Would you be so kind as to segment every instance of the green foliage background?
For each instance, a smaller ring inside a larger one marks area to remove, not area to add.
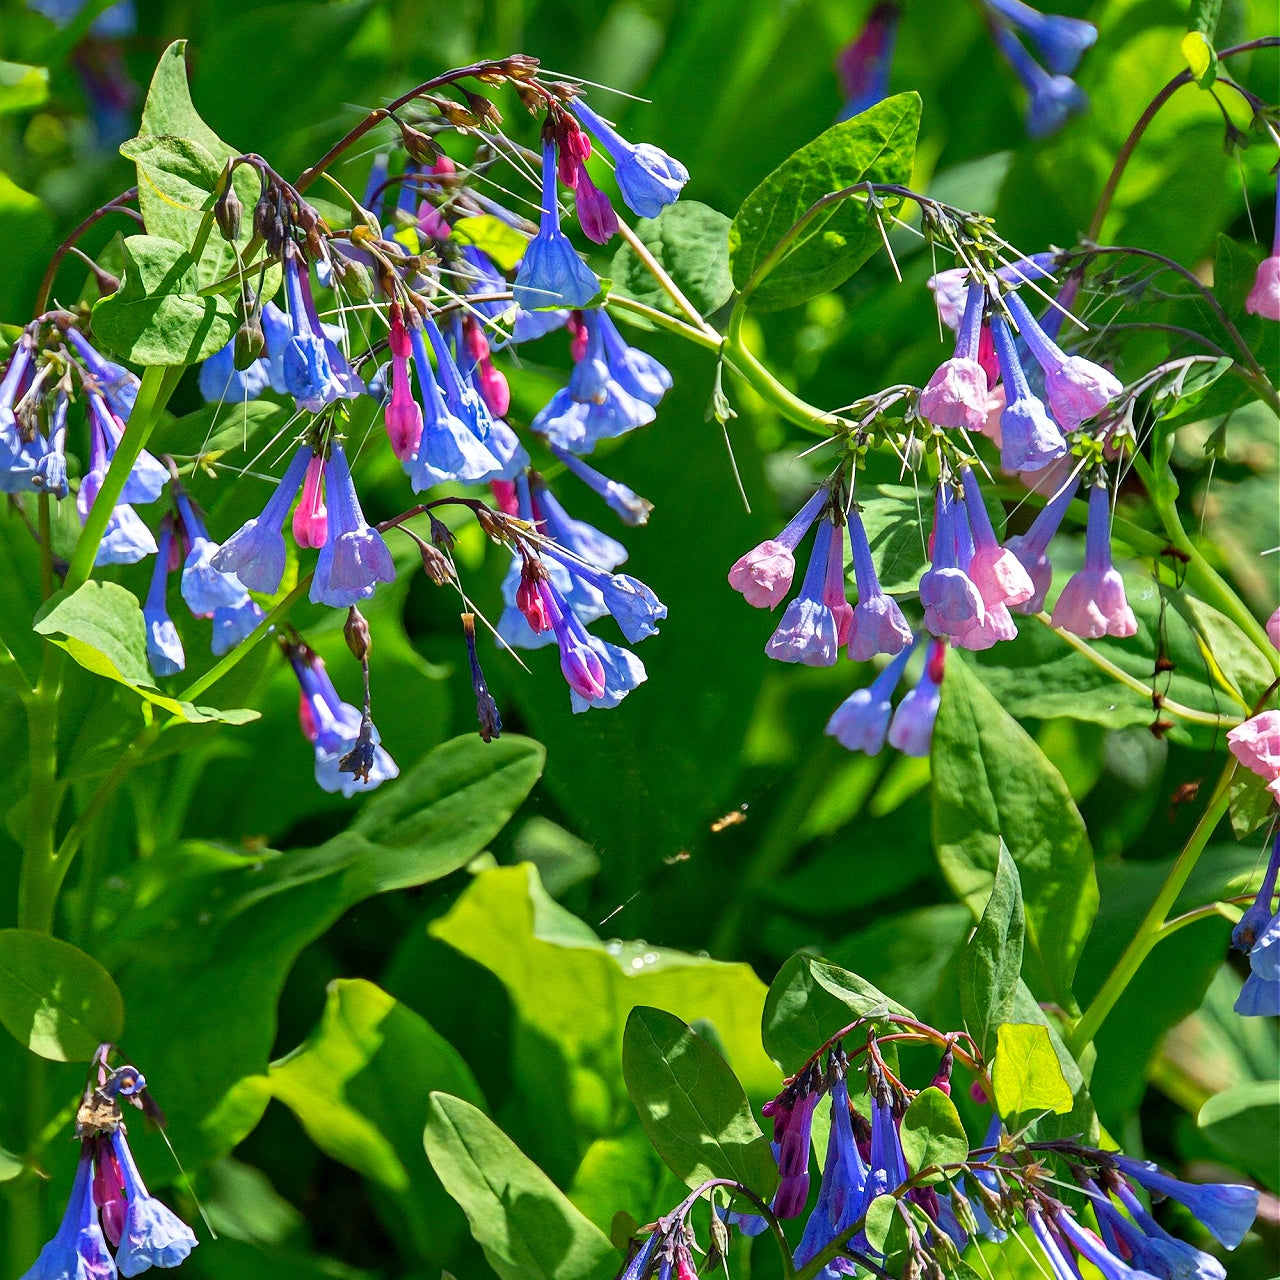
[[[645,649],[650,681],[613,712],[573,717],[550,650],[530,654],[531,676],[490,654],[486,664],[509,731],[488,748],[470,738],[474,714],[452,599],[407,572],[371,608],[377,723],[405,775],[362,807],[315,790],[291,677],[265,646],[218,691],[219,706],[260,708],[256,723],[169,730],[166,752],[115,789],[66,895],[62,932],[115,974],[125,999],[124,1047],[146,1071],[223,1241],[200,1247],[183,1272],[197,1278],[536,1274],[495,1242],[483,1257],[437,1176],[467,1156],[461,1138],[428,1163],[421,1131],[465,1133],[470,1113],[447,1114],[426,1095],[443,1090],[485,1111],[599,1231],[566,1236],[559,1275],[610,1275],[618,1257],[603,1244],[617,1210],[646,1223],[680,1197],[682,1184],[654,1152],[622,1082],[623,1030],[633,1005],[663,1008],[713,1035],[757,1109],[781,1078],[759,1043],[767,987],[797,948],[823,955],[939,1025],[960,1025],[959,954],[991,891],[996,831],[1019,864],[1027,907],[1023,1000],[1085,1006],[1133,930],[1199,812],[1179,788],[1215,779],[1225,757],[1220,734],[1200,727],[1154,738],[1144,696],[1104,680],[1040,628],[949,675],[936,762],[851,756],[821,734],[828,713],[870,670],[770,668],[761,651],[774,621],[745,607],[723,581],[729,563],[778,526],[811,476],[793,436],[765,407],[734,388],[733,448],[752,510],[743,510],[719,428],[705,421],[714,360],[656,332],[642,341],[676,376],[656,422],[612,453],[607,468],[657,505],[649,526],[627,534],[631,571],[655,587],[671,614]],[[689,197],[730,215],[767,172],[829,125],[840,106],[831,61],[866,16],[858,0],[620,0],[616,3],[139,2],[139,33],[123,46],[124,65],[141,86],[170,39],[188,37],[195,105],[220,137],[296,173],[366,110],[443,68],[520,49],[557,69],[648,98],[616,101],[623,132],[659,143],[690,167]],[[1004,236],[1028,252],[1080,235],[1120,143],[1152,94],[1180,68],[1188,5],[1171,0],[1062,4],[1101,27],[1080,75],[1093,109],[1046,144],[1025,141],[1017,89],[971,10],[950,0],[907,0],[891,84],[925,103],[915,185],[953,203],[994,212]],[[1107,1132],[1177,1168],[1227,1165],[1277,1190],[1276,1026],[1231,1015],[1241,970],[1225,960],[1228,923],[1210,916],[1161,943],[1098,1036],[1090,1094]],[[49,67],[48,89],[0,87],[0,322],[24,324],[50,250],[87,211],[133,181],[134,167],[98,138],[82,92],[86,52],[14,0],[0,2],[0,59]],[[839,290],[752,322],[770,366],[814,404],[838,405],[893,381],[924,381],[942,354],[919,243],[899,237],[900,286],[882,254]],[[1271,227],[1270,155],[1226,156],[1215,106],[1191,89],[1160,116],[1123,183],[1105,235],[1203,267],[1224,231],[1261,257],[1248,226]],[[1212,467],[1202,447],[1215,423],[1187,426],[1174,453],[1188,522],[1260,617],[1275,606],[1276,421],[1257,404],[1239,412]],[[1174,697],[1205,711],[1233,709],[1195,638],[1203,623],[1132,561],[1139,638],[1108,650],[1145,682],[1158,644],[1176,660]],[[62,759],[84,804],[141,722],[136,696],[73,670]],[[0,1147],[20,1149],[34,1108],[41,1123],[80,1088],[79,1066],[52,1066],[31,1097],[20,1046],[0,1037]],[[1186,894],[1189,907],[1240,891],[1258,867],[1261,832],[1236,846],[1225,824]],[[0,611],[20,628],[39,599],[25,530],[0,519]],[[542,343],[513,383],[515,420],[527,421],[566,376],[567,350]],[[25,773],[0,774],[0,904],[15,897]],[[223,479],[192,482],[218,537],[256,510],[261,491]],[[334,616],[306,605],[295,615],[350,698],[357,682]],[[386,516],[404,506],[399,469],[385,452],[363,466],[366,509]],[[459,549],[475,598],[495,608],[502,564],[467,530]],[[884,518],[906,584],[921,562],[912,504],[900,497]],[[1227,4],[1218,46],[1267,31],[1267,5]],[[48,1148],[47,1227],[55,1225],[74,1152],[59,1142]],[[1275,1209],[1261,1241],[1232,1261],[1234,1277],[1271,1275]],[[220,424],[231,452],[279,423],[258,409]],[[167,448],[191,453],[211,422],[208,412],[165,428]],[[152,1182],[173,1180],[158,1140],[138,1137]],[[1250,698],[1271,678],[1244,657],[1231,676]],[[0,712],[9,741],[25,737],[23,708],[6,694]],[[1236,72],[1275,97],[1275,57]],[[517,1168],[513,1188],[539,1200],[542,1174]],[[192,375],[170,406],[178,416],[199,406]],[[111,261],[109,221],[85,241]],[[573,509],[613,531],[605,514],[579,495]],[[358,192],[367,159],[337,171]],[[1136,501],[1127,516],[1149,530],[1155,519]],[[143,570],[114,575],[141,595]]]

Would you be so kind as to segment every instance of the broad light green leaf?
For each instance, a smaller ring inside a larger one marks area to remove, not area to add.
[[[902,1118],[900,1130],[908,1167],[916,1173],[927,1167],[953,1165],[964,1161],[969,1155],[969,1141],[954,1102],[938,1088],[930,1086],[919,1093],[911,1102]],[[927,1180],[934,1182],[953,1175],[939,1173]]]
[[[865,181],[900,184],[910,182],[922,104],[917,93],[890,96],[854,118],[838,123],[789,157],[746,198],[734,219],[729,235],[732,278],[739,291],[745,287],[782,238],[820,198]],[[796,305],[843,283],[869,258],[882,239],[865,199],[844,199],[815,215],[752,293],[752,304],[759,309],[778,309]]]
[[[984,1056],[989,1058],[994,1046],[994,1033],[999,1024],[1010,1021],[1021,970],[1024,930],[1022,897],[1017,869],[1005,845],[1000,841],[998,864],[991,894],[978,926],[959,960],[958,973],[961,1009],[966,1025]]]
[[[418,1248],[428,1256],[445,1257],[462,1226],[428,1164],[419,1134],[428,1114],[428,1094],[439,1089],[484,1108],[484,1100],[468,1066],[457,1053],[426,1021],[371,983],[361,980],[338,980],[329,985],[324,1013],[314,1032],[297,1050],[271,1065],[266,1075],[244,1082],[289,1107],[318,1148],[392,1193],[393,1218],[405,1225]]]
[[[743,1183],[767,1201],[777,1184],[777,1166],[740,1083],[720,1053],[679,1018],[658,1009],[638,1005],[628,1017],[623,1041],[623,1070],[627,1088],[648,1136],[672,1170],[691,1187],[713,1178],[731,1178]]]
[[[186,40],[171,43],[159,59],[145,101],[138,136],[121,145],[121,154],[136,161],[140,205],[148,234],[178,242],[185,249],[192,247],[213,201],[213,193],[226,161],[238,153],[205,124],[192,102],[186,75]],[[234,266],[236,253],[214,226],[207,239],[195,277],[205,286],[227,275]],[[238,245],[242,249],[252,234],[250,213],[261,192],[256,172],[244,166],[235,171],[234,184],[246,212]]]
[[[118,682],[149,702],[190,723],[217,722],[242,725],[258,718],[257,710],[201,707],[158,694],[147,660],[145,623],[139,602],[133,594],[115,583],[88,581],[71,593],[57,592],[36,612],[33,630],[66,650],[79,665],[98,675]]]
[[[48,99],[49,68],[4,61],[0,61],[0,115],[30,110],[40,106]]]
[[[1273,1191],[1280,1191],[1280,1081],[1272,1079],[1235,1085],[1208,1100],[1198,1114],[1198,1124],[1203,1133],[1228,1156]]]
[[[582,1215],[546,1175],[482,1112],[461,1099],[433,1092],[424,1138],[427,1154],[438,1177],[466,1214],[473,1234],[500,1280],[610,1280],[622,1261],[605,1234]]]
[[[168,239],[148,235],[127,237],[123,243],[124,265],[120,290],[98,301],[93,310],[93,329],[96,338],[121,357],[144,366],[193,364],[219,351],[232,338],[237,320],[232,303],[224,296],[199,297],[200,282],[196,264],[183,245]]]
[[[732,295],[734,286],[729,267],[729,219],[719,211],[694,201],[682,200],[663,210],[656,219],[638,219],[634,228],[638,237],[701,315],[707,316],[719,309]],[[624,243],[614,256],[611,269],[616,292],[675,316],[683,314],[630,245]]]
[[[997,1029],[998,1045],[992,1070],[992,1077],[998,1111],[1007,1123],[1013,1124],[1018,1116],[1027,1119],[1039,1112],[1050,1111],[1060,1114],[1071,1111],[1073,1103],[1072,1090],[1065,1077],[1047,1028],[1041,1025],[1004,1023]]]
[[[136,1015],[131,1022],[130,1051],[147,1061],[150,1076],[184,1080],[186,1087],[165,1100],[174,1142],[191,1162],[228,1152],[257,1123],[268,1098],[254,1085],[228,1096],[239,1081],[264,1074],[276,1033],[276,1003],[296,956],[353,905],[377,894],[437,880],[468,863],[498,833],[530,791],[541,771],[543,754],[538,744],[511,734],[488,745],[469,734],[441,745],[367,802],[350,828],[319,847],[236,857],[212,846],[186,845],[149,859],[146,871],[155,889],[111,931],[108,958]],[[235,1018],[226,1016],[227,1003],[234,1000]]]
[[[483,251],[501,271],[514,270],[528,247],[528,237],[494,215],[484,214],[461,218],[453,223],[449,238],[465,245],[472,245]]]
[[[124,1017],[122,997],[110,975],[95,959],[68,943],[32,930],[0,929],[0,1022],[20,1043],[39,1056],[56,1061],[85,1061],[92,1057],[99,1044],[119,1039]]]
[[[886,1246],[893,1226],[899,1220],[897,1196],[887,1194],[876,1196],[866,1211],[865,1222],[865,1232],[868,1242],[875,1251],[882,1254],[887,1252]]]
[[[979,915],[991,894],[1003,839],[1020,873],[1026,921],[1024,972],[1033,991],[1069,1010],[1073,1005],[1072,978],[1096,911],[1098,900],[1092,854],[1083,823],[1061,775],[1024,730],[953,654],[948,667],[932,748],[934,838],[942,871],[958,895]]]
[[[882,1018],[887,1012],[909,1017],[911,1012],[856,975],[805,954],[796,954],[784,963],[770,988],[763,1013],[762,1034],[765,1048],[786,1074],[793,1074],[829,1037],[859,1018]]]

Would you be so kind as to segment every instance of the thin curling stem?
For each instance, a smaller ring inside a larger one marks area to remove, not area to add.
[[[38,288],[34,310],[37,315],[47,310],[57,272],[62,262],[83,234],[110,212],[121,212],[142,226],[142,216],[135,210],[127,208],[128,204],[138,198],[138,190],[136,186],[116,196],[90,213],[64,240],[53,253]]]

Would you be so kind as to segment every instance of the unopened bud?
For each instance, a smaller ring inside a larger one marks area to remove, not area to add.
[[[371,652],[372,646],[371,636],[367,621],[355,605],[350,608],[344,626],[344,637],[348,647],[357,661],[365,662]]]
[[[411,161],[423,165],[431,165],[442,155],[441,148],[428,134],[412,126],[400,123],[402,145]]]
[[[505,518],[485,507],[479,506],[474,509],[474,514],[478,524],[487,536],[495,542],[502,542],[506,540],[506,529]]]
[[[498,64],[504,74],[515,80],[532,80],[536,75],[540,65],[538,59],[524,54],[511,54]]]
[[[374,284],[371,272],[363,263],[345,258],[343,262],[342,283],[347,293],[352,300],[360,302],[367,301],[372,298],[374,291]],[[335,256],[333,260],[335,264],[340,260]]]
[[[485,97],[469,90],[463,90],[469,109],[476,119],[495,126],[501,124],[502,116],[495,104]]]
[[[453,579],[453,571],[449,559],[440,549],[423,540],[418,539],[417,543],[424,571],[434,584],[438,586],[444,585]]]
[[[259,317],[251,314],[244,321],[236,331],[233,349],[233,361],[235,369],[243,371],[262,355],[265,348],[265,336]]]
[[[214,208],[214,216],[221,233],[227,242],[234,243],[240,236],[243,212],[243,206],[229,178],[226,190],[216,202]]]
[[[455,128],[464,132],[478,124],[477,118],[466,107],[450,98],[432,96],[429,100],[439,113]]]
[[[433,544],[445,551],[451,551],[455,544],[454,536],[448,526],[432,514],[429,518],[431,538]]]
[[[542,94],[528,84],[517,81],[514,86],[517,94],[523,106],[533,115],[539,114],[545,108],[545,99]]]

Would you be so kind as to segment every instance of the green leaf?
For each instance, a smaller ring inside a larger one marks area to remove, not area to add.
[[[878,1018],[890,1013],[911,1017],[910,1012],[857,975],[805,954],[796,954],[783,964],[770,988],[763,1013],[762,1035],[766,1050],[787,1074],[796,1072],[827,1038],[859,1018]]]
[[[1181,42],[1181,50],[1194,79],[1198,86],[1205,90],[1211,87],[1216,78],[1217,56],[1209,37],[1197,29],[1188,32]]]
[[[1197,1122],[1202,1132],[1237,1164],[1274,1191],[1280,1190],[1280,1081],[1272,1079],[1235,1085],[1209,1099],[1200,1110]]]
[[[1214,38],[1221,15],[1223,5],[1222,0],[1191,0],[1191,9],[1189,17],[1188,30],[1202,33],[1210,40]]]
[[[884,1254],[891,1230],[898,1219],[898,1199],[892,1195],[886,1194],[874,1198],[865,1215],[865,1232],[868,1242],[876,1253]]]
[[[1065,1077],[1047,1027],[1033,1024],[1017,1024],[1005,1023],[998,1028],[998,1045],[992,1070],[992,1082],[995,1090],[997,1109],[1007,1123],[1014,1124],[1017,1117],[1030,1118],[1036,1113],[1047,1111],[1061,1114],[1070,1111],[1073,1105],[1073,1092]]]
[[[469,1103],[442,1093],[432,1093],[424,1140],[427,1154],[441,1181],[466,1214],[473,1234],[500,1280],[610,1280],[621,1261],[606,1235],[584,1217],[545,1174],[493,1122]]]
[[[122,997],[110,975],[95,959],[68,943],[32,930],[0,929],[0,1021],[15,1039],[35,1054],[54,1061],[88,1061],[101,1043],[119,1039],[124,1017]]]
[[[77,662],[89,670],[132,688],[155,686],[146,657],[146,628],[140,604],[133,594],[115,583],[90,581],[70,593],[58,591],[37,613],[33,627],[38,634],[48,637],[65,637],[61,643]]]
[[[172,240],[141,234],[123,240],[123,272],[120,290],[100,300],[93,309],[92,323],[95,337],[119,356],[144,366],[173,366],[194,364],[217,352],[233,337],[237,320],[232,302],[222,295],[199,297],[200,282],[196,263],[182,245]]]
[[[475,246],[485,253],[501,271],[510,271],[516,267],[527,249],[529,242],[527,237],[494,215],[485,214],[462,218],[453,223],[449,238],[462,244]]]
[[[145,101],[138,136],[121,145],[121,154],[135,161],[137,167],[139,204],[148,234],[177,242],[185,249],[193,246],[213,205],[213,194],[226,162],[238,153],[208,126],[192,104],[186,73],[186,40],[172,42],[159,59]],[[214,227],[202,251],[196,279],[205,286],[230,274],[236,260],[236,251]],[[243,166],[236,169],[233,184],[246,211],[238,247],[246,246],[252,234],[250,212],[260,195],[260,185],[254,170]]]
[[[360,980],[340,980],[329,984],[325,1009],[318,1027],[297,1050],[271,1065],[266,1076],[247,1081],[290,1109],[319,1149],[387,1190],[414,1243],[428,1256],[445,1256],[463,1225],[430,1168],[419,1135],[428,1115],[428,1095],[438,1089],[483,1107],[485,1102],[470,1070],[458,1054],[426,1021],[371,983]]]
[[[767,1201],[777,1184],[777,1168],[768,1143],[755,1120],[745,1092],[722,1055],[678,1017],[657,1009],[638,1005],[628,1017],[623,1042],[623,1071],[628,1091],[650,1140],[673,1171],[691,1187],[712,1178],[731,1178],[743,1183]]]
[[[961,1012],[984,1057],[991,1055],[996,1027],[1010,1020],[1021,970],[1024,932],[1023,906],[1017,869],[1002,839],[999,846],[999,860],[991,894],[978,926],[960,958],[958,971]]]
[[[938,1088],[930,1086],[918,1094],[911,1102],[902,1118],[900,1130],[908,1167],[916,1173],[930,1166],[954,1165],[966,1160],[969,1154],[969,1141],[954,1102]],[[940,1173],[925,1180],[934,1183],[952,1175]]]
[[[911,179],[922,102],[915,92],[890,96],[856,117],[833,126],[785,160],[744,200],[730,228],[729,241],[733,283],[741,291],[763,266],[778,243],[820,198],[866,181],[905,184]],[[795,306],[846,281],[871,255],[882,239],[865,199],[846,198],[815,215],[753,289],[752,305],[765,310]]]
[[[7,1150],[0,1148],[0,1183],[14,1179],[24,1170],[24,1164],[20,1158]]]
[[[146,631],[141,606],[134,595],[116,583],[89,581],[70,593],[61,591],[52,596],[35,615],[33,629],[67,651],[78,664],[89,671],[122,684],[147,701],[190,723],[221,722],[235,725],[257,720],[259,712],[251,709],[220,710],[170,698],[157,693],[146,656]]]
[[[467,864],[499,832],[531,790],[541,771],[544,753],[536,743],[512,734],[485,745],[473,733],[441,745],[366,802],[350,829],[315,848],[237,856],[213,846],[190,844],[157,853],[145,863],[148,879],[137,888],[139,903],[124,913],[109,936],[109,959],[131,1008],[130,1047],[155,1078],[185,1079],[188,1087],[166,1101],[172,1139],[187,1158],[198,1162],[226,1152],[258,1123],[268,1098],[256,1083],[236,1093],[236,1083],[265,1074],[276,1032],[277,1001],[297,955],[354,905],[374,895],[435,881]],[[234,1000],[235,1018],[227,1017],[227,1000]]]
[[[1026,925],[1024,967],[1029,985],[1040,997],[1072,1009],[1072,978],[1096,911],[1098,898],[1092,855],[1085,827],[1061,775],[1027,733],[953,654],[948,669],[932,745],[934,838],[942,871],[958,894],[978,916],[991,894],[1003,839],[1020,873]]]
[[[42,105],[48,98],[49,68],[4,61],[0,61],[0,116],[13,113],[31,110]]]
[[[633,229],[654,258],[662,266],[699,313],[705,317],[719,309],[732,296],[734,286],[729,267],[729,219],[719,211],[695,201],[682,200],[663,210],[656,219],[639,219]],[[610,266],[616,292],[672,315],[684,315],[629,243],[621,245]]]

